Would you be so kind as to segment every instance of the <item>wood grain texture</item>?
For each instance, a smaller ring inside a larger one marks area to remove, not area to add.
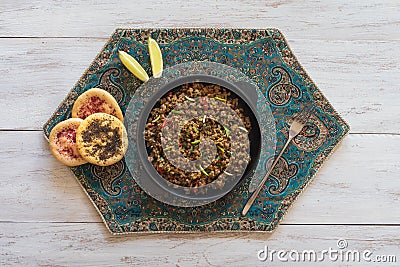
[[[400,240],[398,234],[400,226],[391,226],[381,227],[379,232],[372,226],[281,226],[279,230],[271,234],[247,233],[236,234],[232,233],[206,234],[148,234],[112,237],[97,223],[56,224],[52,223],[26,223],[22,224],[0,223],[2,234],[0,241],[1,263],[25,266],[175,266],[281,266],[276,257],[272,264],[268,261],[264,262],[258,261],[257,252],[267,246],[271,250],[299,251],[308,250],[320,251],[331,248],[337,249],[337,239],[345,239],[348,244],[348,249],[361,251],[368,250],[373,252],[372,257],[379,255],[399,255]],[[344,266],[349,263],[332,262],[325,260],[323,266],[336,266],[340,263]],[[304,263],[296,263],[296,266],[308,266],[316,264]],[[365,261],[357,264],[357,266],[366,266]],[[383,266],[395,266],[395,262],[391,264],[387,263]]]
[[[400,42],[331,41],[311,40],[302,40],[290,41],[295,54],[304,67],[333,105],[344,117],[350,123],[352,132],[385,133],[400,133],[400,89],[400,63],[398,55],[400,51]],[[0,113],[0,129],[41,129],[43,123],[47,120],[105,43],[107,39],[38,39],[14,38],[12,39],[0,39],[0,61],[1,59],[0,71],[6,74],[0,81],[0,106],[8,106],[11,116],[7,113]]]
[[[394,159],[400,158],[400,136],[380,135],[351,135],[345,138],[341,146],[316,176],[314,180],[290,210],[282,223],[289,224],[400,224],[400,185],[398,181],[400,170],[400,162]],[[3,149],[0,153],[0,168],[3,172],[3,177],[0,181],[0,199],[2,199],[2,211],[0,215],[0,221],[25,222],[101,222],[92,205],[67,167],[59,163],[53,158],[41,133],[37,132],[0,132],[0,145]],[[379,158],[370,157],[372,153],[380,154]]]
[[[336,241],[341,237],[348,241],[349,249],[370,250],[377,254],[397,255],[397,266],[400,261],[400,78],[400,3],[393,0],[348,1],[344,0],[316,1],[273,0],[267,1],[233,0],[175,1],[171,0],[125,1],[116,2],[64,0],[15,1],[1,0],[0,5],[0,106],[0,197],[1,201],[0,224],[0,266],[281,266],[280,262],[259,262],[256,252],[268,245],[270,249],[299,250],[336,248]],[[99,216],[67,167],[61,165],[50,154],[47,143],[39,130],[87,67],[116,27],[183,27],[277,27],[284,33],[298,59],[333,105],[351,125],[352,134],[348,136],[289,211],[281,226],[272,234],[249,233],[149,234],[113,237],[108,233]],[[347,266],[348,262],[329,264]],[[311,266],[299,263],[295,266]],[[387,262],[384,266],[396,266]]]
[[[400,25],[398,1],[389,0],[377,2],[373,0],[359,1],[336,0],[330,1],[304,1],[282,0],[265,1],[231,0],[214,1],[210,0],[196,1],[197,0],[179,1],[168,0],[160,1],[155,0],[139,1],[122,1],[117,3],[106,1],[80,1],[76,0],[60,1],[35,1],[19,2],[17,6],[14,1],[4,0],[1,2],[0,35],[5,37],[20,36],[40,37],[45,36],[58,37],[62,36],[83,37],[106,37],[117,27],[205,27],[254,27],[258,28],[275,27],[280,28],[289,38],[343,40],[400,40],[400,34],[398,30]]]

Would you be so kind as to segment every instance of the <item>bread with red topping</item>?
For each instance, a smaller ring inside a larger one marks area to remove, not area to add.
[[[68,166],[77,166],[88,162],[80,155],[77,147],[76,140],[76,132],[83,120],[79,118],[72,118],[67,120],[66,120],[59,123],[53,128],[50,134],[49,139],[50,149],[52,153],[59,161]]]
[[[77,98],[73,106],[72,111],[72,117],[84,119],[89,116],[95,113],[105,113],[117,117],[122,123],[124,119],[122,112],[117,102],[113,96],[108,92],[102,89],[98,88],[92,88],[85,92]]]

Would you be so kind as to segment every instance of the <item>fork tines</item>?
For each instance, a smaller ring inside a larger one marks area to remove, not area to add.
[[[314,112],[316,108],[317,107],[313,104],[310,106],[306,106],[301,112],[295,119],[295,120],[301,122],[299,123],[305,124],[308,120],[310,117]]]

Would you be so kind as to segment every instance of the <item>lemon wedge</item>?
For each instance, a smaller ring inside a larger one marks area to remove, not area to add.
[[[149,76],[148,75],[141,65],[131,56],[125,52],[123,51],[118,51],[119,57],[124,66],[134,75],[139,79],[144,82],[145,82],[149,80]]]
[[[163,66],[162,54],[160,49],[159,46],[155,40],[150,37],[149,38],[148,43],[148,47],[150,58],[152,68],[153,76],[154,78],[158,78],[162,76]]]

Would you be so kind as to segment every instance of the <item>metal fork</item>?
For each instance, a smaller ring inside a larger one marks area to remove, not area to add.
[[[257,187],[255,191],[254,191],[244,207],[242,211],[242,215],[245,216],[254,202],[261,189],[265,183],[267,179],[278,162],[284,152],[290,143],[293,139],[295,137],[299,134],[307,122],[309,118],[315,110],[315,106],[313,105],[303,109],[300,114],[296,116],[291,124],[289,131],[289,135],[288,139],[286,143],[272,164],[267,173]]]

